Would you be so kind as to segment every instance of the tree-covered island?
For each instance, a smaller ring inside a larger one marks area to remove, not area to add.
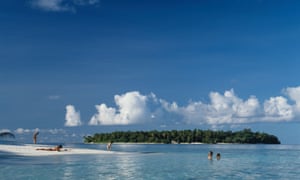
[[[206,143],[210,144],[221,143],[227,143],[250,144],[280,144],[279,140],[276,136],[265,133],[257,132],[252,132],[251,129],[245,129],[241,131],[234,132],[230,131],[219,131],[205,130],[196,129],[192,130],[182,130],[160,131],[155,130],[151,131],[118,131],[110,133],[97,133],[92,136],[84,136],[84,143],[106,143],[110,141],[122,143],[162,143],[166,144],[177,143]]]

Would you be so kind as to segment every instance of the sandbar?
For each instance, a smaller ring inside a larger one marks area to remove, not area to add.
[[[70,155],[83,154],[81,155],[88,154],[126,154],[125,152],[121,152],[111,151],[92,149],[82,148],[67,148],[69,147],[64,148],[63,147],[61,151],[52,151],[36,150],[39,148],[52,148],[53,146],[48,145],[50,146],[40,145],[42,146],[26,144],[24,145],[4,145],[0,144],[0,154],[10,154],[24,156],[42,156],[61,155]]]

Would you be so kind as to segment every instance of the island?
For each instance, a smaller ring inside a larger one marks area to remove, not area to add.
[[[230,131],[221,131],[205,130],[196,129],[192,130],[181,130],[159,131],[155,130],[149,131],[119,131],[108,133],[97,133],[92,136],[84,136],[84,143],[105,143],[109,142],[120,143],[158,143],[169,144],[192,143],[205,143],[210,144],[223,143],[246,144],[280,144],[279,140],[276,136],[272,135],[262,132],[252,132],[251,129],[246,129],[239,131],[234,132]]]

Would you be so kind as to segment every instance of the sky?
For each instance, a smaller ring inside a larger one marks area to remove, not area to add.
[[[203,0],[197,1],[169,0],[49,0],[5,0],[0,2],[0,132],[9,131],[15,134],[19,141],[31,141],[32,133],[39,130],[39,142],[67,141],[82,142],[83,136],[101,132],[109,132],[123,130],[150,130],[195,129],[230,130],[234,131],[250,128],[254,131],[264,132],[276,135],[283,144],[300,144],[299,135],[300,119],[300,52],[298,48],[300,44],[300,1],[266,0]]]

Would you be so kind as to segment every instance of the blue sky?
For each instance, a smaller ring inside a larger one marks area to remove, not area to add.
[[[192,1],[174,0],[170,1],[130,0],[7,0],[0,3],[0,107],[1,131],[10,131],[16,133],[18,138],[24,141],[28,139],[35,130],[40,130],[40,141],[58,141],[57,136],[76,141],[81,141],[83,135],[117,130],[180,129],[195,129],[239,130],[244,128],[276,134],[284,144],[299,144],[300,90],[299,52],[300,32],[300,2],[269,0]]]

